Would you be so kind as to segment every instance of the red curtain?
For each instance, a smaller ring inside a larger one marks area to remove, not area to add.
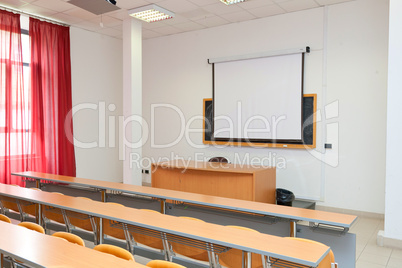
[[[0,183],[24,185],[20,178],[11,176],[11,172],[20,172],[26,170],[27,151],[26,138],[26,132],[27,130],[24,112],[25,106],[25,98],[23,82],[23,68],[21,38],[20,15],[11,13],[0,9]]]
[[[68,140],[67,135],[71,135],[73,129],[71,116],[67,116],[72,107],[71,78],[70,45],[70,41],[69,28],[30,18],[30,27],[29,31],[31,43],[31,87],[32,95],[31,104],[32,126],[31,150],[33,152],[28,163],[28,170],[71,176],[75,176],[76,172],[74,145]]]

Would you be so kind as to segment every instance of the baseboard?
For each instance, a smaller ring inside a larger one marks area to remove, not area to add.
[[[354,215],[359,217],[370,218],[380,219],[383,220],[384,218],[384,214],[378,213],[369,212],[363,211],[353,210],[340,208],[321,206],[323,205],[316,205],[316,210],[326,211],[331,212]]]
[[[402,249],[402,240],[390,238],[384,236],[384,231],[382,230],[380,230],[377,235],[377,244],[378,246],[387,247],[391,248]]]

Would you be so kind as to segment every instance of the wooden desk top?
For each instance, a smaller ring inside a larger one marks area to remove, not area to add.
[[[119,183],[80,178],[28,171],[29,172],[11,173],[13,175],[35,179],[41,179],[56,182],[74,184],[108,190],[115,190],[124,192],[134,194],[189,203],[227,209],[236,211],[253,213],[289,219],[320,223],[347,228],[350,228],[357,218],[356,216],[344,214],[290,207],[271,204],[227,198],[170,190],[124,184]]]
[[[167,215],[159,214],[127,207],[113,206],[106,203],[89,200],[84,200],[74,197],[39,191],[8,185],[0,184],[0,195],[6,196],[18,199],[51,206],[113,220],[166,233],[182,236],[233,248],[244,250],[310,266],[316,267],[321,260],[329,251],[329,247],[321,245],[311,244],[307,245],[300,241],[287,239],[270,235],[234,229],[229,227],[203,222],[193,221],[188,219]]]
[[[133,262],[120,259],[114,256],[103,253],[68,242],[58,238],[36,232],[20,226],[0,221],[0,252],[4,254],[12,257],[34,267],[55,267],[73,267],[80,268],[85,267],[92,268],[97,268],[101,267],[108,268],[112,267],[145,268],[146,266]]]
[[[35,179],[41,179],[56,182],[68,183],[73,184],[102,189],[120,191],[128,193],[178,201],[207,206],[228,209],[236,211],[253,213],[288,219],[320,223],[347,228],[350,228],[357,218],[356,216],[344,214],[323,211],[283,206],[243,200],[191,193],[148,187],[125,184],[121,183],[79,178],[66,176],[28,171],[19,173],[12,173],[12,175]]]
[[[199,170],[217,172],[242,173],[254,173],[263,171],[269,169],[275,169],[275,167],[257,166],[234,164],[215,162],[188,161],[172,160],[173,161],[161,162],[152,164],[153,169],[158,168],[174,168],[188,170]]]

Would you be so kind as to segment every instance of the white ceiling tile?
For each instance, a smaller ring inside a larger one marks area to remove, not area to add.
[[[214,16],[215,15],[201,8],[199,8],[188,12],[182,13],[180,13],[180,15],[194,21],[195,20],[196,20],[212,16]]]
[[[182,32],[182,31],[172,26],[165,26],[161,27],[153,29],[153,31],[161,34],[166,35],[176,34]]]
[[[37,6],[30,4],[18,8],[25,12],[41,16],[45,17],[49,17],[59,12],[55,11],[45,8]]]
[[[202,6],[200,7],[207,5],[209,5],[217,3],[217,1],[220,1],[218,0],[188,0],[191,2],[197,5],[198,6]]]
[[[143,32],[142,30],[142,35],[143,39],[148,39],[162,36],[162,34],[154,32],[155,31],[148,30],[144,30]]]
[[[191,21],[189,19],[181,15],[177,14],[176,14],[174,18],[163,21],[164,24],[171,25],[179,24]]]
[[[128,15],[128,11],[124,9],[123,10],[119,10],[108,13],[106,14],[109,16],[123,21],[124,20],[131,17]]]
[[[274,4],[274,2],[270,0],[250,0],[243,2],[239,4],[239,8],[240,7],[247,10],[248,9],[252,9],[260,7]]]
[[[94,14],[83,9],[77,7],[77,8],[72,9],[65,12],[62,12],[68,15],[73,16],[79,18],[83,20],[88,20],[93,19],[97,17],[98,16]]]
[[[57,0],[39,0],[32,3],[33,5],[42,7],[59,12],[62,12],[75,8],[75,6],[67,2],[65,2]]]
[[[61,13],[57,13],[53,15],[52,14],[51,18],[64,23],[72,25],[72,24],[76,24],[82,21],[82,19],[67,15],[68,14]]]
[[[318,4],[323,6],[326,5],[338,4],[339,3],[348,2],[352,0],[315,0]]]
[[[151,4],[150,3],[149,1],[141,0],[116,0],[116,5],[121,8],[123,9],[127,9],[127,10],[143,6]]]
[[[27,3],[27,2],[22,1],[18,0],[1,0],[0,6],[1,5],[7,7],[13,8],[17,8],[21,7],[28,4]]]
[[[280,7],[284,9],[288,12],[291,12],[303,10],[312,8],[319,7],[319,5],[313,0],[291,0],[289,1],[284,2],[280,3],[277,3]]]
[[[237,5],[226,5],[220,2],[218,3],[204,6],[203,9],[204,9],[216,15],[238,12],[244,10]]]
[[[230,22],[222,18],[217,16],[212,16],[214,17],[209,17],[194,21],[197,23],[203,25],[207,27],[215,27],[226,24],[230,23]]]
[[[158,6],[160,6],[166,9],[175,13],[182,13],[191,11],[196,9],[199,8],[199,7],[191,2],[187,1],[179,0],[166,0],[158,3]]]
[[[238,12],[226,14],[219,15],[223,18],[233,23],[235,22],[239,22],[249,20],[255,19],[257,17],[246,11],[240,11],[242,12]]]
[[[260,18],[265,17],[272,16],[285,13],[285,12],[283,9],[276,5],[270,5],[268,6],[261,7],[259,8],[247,10],[253,15]]]
[[[149,23],[145,22],[142,22],[142,25],[143,29],[153,29],[165,26],[165,23],[162,21],[158,21],[158,22]]]
[[[191,21],[188,22],[180,24],[177,24],[173,27],[176,27],[183,31],[190,31],[203,29],[206,27],[204,26],[199,24]]]

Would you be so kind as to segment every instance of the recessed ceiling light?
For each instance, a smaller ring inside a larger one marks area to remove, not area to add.
[[[153,4],[152,4],[150,5],[149,5],[133,9],[132,9],[128,11],[129,15],[135,18],[148,22],[154,22],[173,18],[174,17],[174,13]]]
[[[244,0],[219,0],[222,2],[227,5],[235,4],[238,3],[246,1]]]

